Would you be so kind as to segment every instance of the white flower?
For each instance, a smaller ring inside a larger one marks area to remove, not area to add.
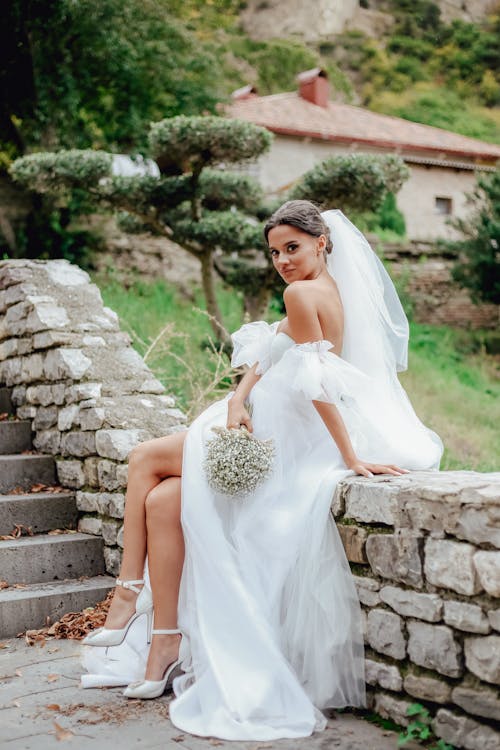
[[[253,492],[271,473],[275,450],[273,440],[258,440],[243,427],[239,429],[230,429],[222,427],[213,427],[212,431],[217,435],[207,443],[207,453],[203,464],[209,486],[217,492],[230,497],[243,497]]]

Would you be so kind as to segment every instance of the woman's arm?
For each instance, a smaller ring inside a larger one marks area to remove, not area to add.
[[[237,428],[241,425],[245,425],[251,433],[253,429],[250,416],[244,405],[244,403],[254,385],[260,380],[261,375],[256,374],[257,362],[245,374],[239,383],[233,395],[228,403],[228,409],[227,428]]]
[[[316,302],[311,289],[302,281],[291,283],[285,290],[284,297],[288,321],[292,334],[292,338],[298,343],[303,343],[320,340],[323,336],[317,313]],[[373,474],[384,473],[399,475],[408,471],[393,465],[382,465],[369,463],[361,460],[355,454],[347,429],[339,411],[334,404],[320,401],[312,401],[332,437],[337,445],[347,468],[352,470],[364,476],[373,476]]]

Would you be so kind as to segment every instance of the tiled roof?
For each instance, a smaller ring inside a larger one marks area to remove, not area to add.
[[[322,107],[308,101],[295,92],[264,96],[253,96],[233,101],[226,111],[229,116],[249,121],[267,128],[275,133],[306,137],[343,143],[356,143],[394,150],[421,152],[435,152],[493,161],[500,158],[500,145],[488,143],[435,127],[416,123],[397,117],[381,114],[359,107],[329,101],[328,107]]]

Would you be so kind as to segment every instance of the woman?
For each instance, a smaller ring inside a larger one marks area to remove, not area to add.
[[[340,211],[320,212],[308,201],[289,201],[266,222],[265,233],[274,266],[287,285],[283,296],[287,315],[280,323],[248,323],[233,335],[233,365],[250,367],[234,392],[212,405],[184,432],[145,442],[130,454],[124,533],[124,553],[118,586],[104,628],[85,639],[83,686],[130,684],[124,695],[143,698],[159,696],[172,678],[175,697],[170,706],[170,719],[178,728],[194,734],[234,740],[268,740],[306,736],[327,726],[321,708],[365,705],[363,646],[358,598],[330,508],[336,484],[349,474],[399,476],[411,469],[439,468],[442,441],[419,421],[395,373],[406,368],[408,325],[390,278],[364,238]],[[244,425],[258,437],[274,439],[275,455],[272,475],[246,500],[231,500],[212,491],[201,468],[207,444],[215,425],[237,428]]]

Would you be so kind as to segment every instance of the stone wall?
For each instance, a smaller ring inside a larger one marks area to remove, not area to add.
[[[370,703],[378,713],[407,725],[406,707],[420,701],[430,708],[436,734],[456,747],[471,750],[494,750],[500,741],[495,725],[500,719],[500,474],[465,472],[417,472],[401,477],[350,478],[338,485],[332,509],[353,571],[365,618],[366,666]],[[121,551],[128,453],[137,442],[185,428],[185,418],[131,346],[128,335],[120,331],[116,314],[103,306],[100,294],[85,272],[65,261],[0,261],[0,384],[12,387],[18,418],[32,420],[35,449],[55,456],[60,484],[75,489],[80,516],[78,530],[104,536],[107,571],[117,574]]]
[[[411,703],[421,702],[431,710],[435,734],[456,747],[471,750],[494,750],[500,746],[500,603],[500,474],[482,474],[466,471],[448,472],[414,472],[402,477],[349,478],[338,487],[334,500],[333,512],[352,567],[364,615],[366,651],[366,674],[371,704],[376,712],[405,725],[409,723],[405,711]]]
[[[55,456],[60,485],[75,489],[80,517],[78,531],[104,536],[107,571],[116,575],[120,563],[128,454],[134,445],[144,440],[165,435],[185,427],[185,417],[131,345],[129,335],[120,331],[117,315],[104,305],[98,288],[91,283],[87,273],[64,260],[43,261],[9,260],[0,262],[0,384],[12,387],[12,398],[18,419],[31,420],[36,451]]]

